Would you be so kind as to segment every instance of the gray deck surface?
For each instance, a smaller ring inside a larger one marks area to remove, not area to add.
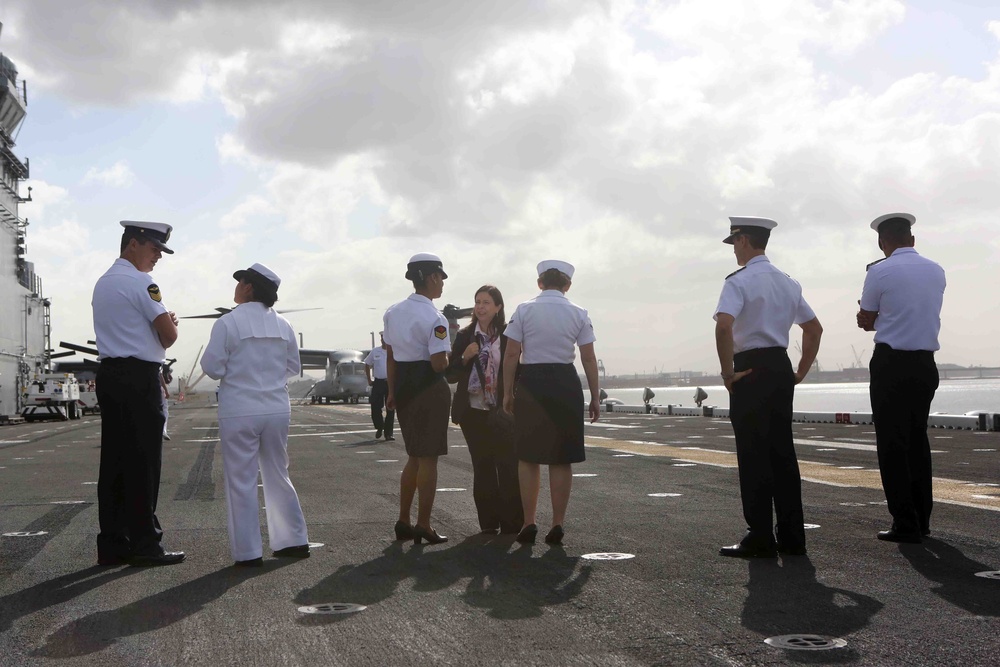
[[[0,665],[755,665],[851,663],[862,665],[995,665],[1000,648],[1000,579],[976,578],[975,573],[1000,569],[1000,433],[931,430],[939,501],[932,518],[933,537],[921,545],[895,545],[874,539],[890,523],[878,481],[873,429],[867,426],[795,425],[806,513],[809,556],[750,562],[716,556],[719,546],[738,541],[743,531],[731,427],[720,419],[604,414],[604,425],[588,426],[588,460],[574,467],[574,483],[564,547],[520,546],[508,537],[480,537],[471,492],[471,465],[461,432],[450,430],[450,454],[440,460],[438,487],[464,490],[438,492],[433,520],[448,544],[418,547],[392,540],[404,443],[374,441],[367,406],[295,406],[290,442],[291,475],[302,501],[312,541],[324,543],[307,561],[267,558],[259,571],[231,568],[215,409],[199,403],[171,408],[171,441],[165,443],[159,511],[167,548],[187,551],[185,564],[161,568],[97,567],[96,558],[99,419],[0,427],[0,532],[45,531],[40,537],[0,537]],[[800,633],[844,638],[848,646],[826,652],[791,652],[764,644],[766,637]],[[360,614],[318,616],[299,613],[299,606],[334,602],[368,605]],[[630,560],[584,560],[581,555],[598,552],[634,553]],[[547,483],[543,475],[540,534],[549,529]]]

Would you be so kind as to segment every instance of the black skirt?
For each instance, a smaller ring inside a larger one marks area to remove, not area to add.
[[[585,461],[584,438],[584,400],[582,386],[573,364],[527,364],[520,367],[514,403],[516,448],[518,459],[528,462],[542,464],[567,464]]]
[[[416,362],[397,362],[395,382],[396,415],[404,442],[405,450],[409,456],[422,457],[439,456],[448,454],[447,438],[451,398],[451,392],[442,374],[434,373],[429,361]]]

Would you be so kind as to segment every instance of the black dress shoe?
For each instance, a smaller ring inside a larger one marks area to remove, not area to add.
[[[252,559],[244,560],[234,562],[234,567],[263,567],[263,561],[262,557]]]
[[[719,555],[728,557],[749,558],[773,558],[777,557],[777,549],[773,546],[758,546],[739,544],[720,548]]]
[[[537,524],[531,524],[522,528],[517,535],[516,540],[517,542],[525,544],[534,544],[537,536]]]
[[[551,544],[561,544],[564,536],[564,532],[561,525],[555,525],[548,533],[545,537],[545,542]]]
[[[807,551],[805,545],[786,546],[778,543],[777,548],[778,553],[785,555],[802,556],[806,555]]]
[[[273,552],[273,555],[277,557],[306,558],[310,557],[310,549],[308,544],[287,547]]]
[[[375,439],[379,439],[382,437],[382,433],[383,433],[382,429],[378,429],[376,430]]]
[[[414,535],[414,528],[409,524],[401,521],[397,521],[394,528],[396,540],[406,540],[413,539]]]
[[[907,543],[918,544],[922,542],[921,534],[917,531],[911,532],[902,532],[893,528],[889,530],[878,532],[877,537],[880,540],[901,543]]]
[[[133,554],[128,561],[130,565],[142,567],[163,566],[181,563],[185,558],[185,552],[172,552],[167,551],[157,554],[144,555],[142,554]]]
[[[417,545],[421,544],[421,540],[425,540],[430,544],[440,544],[448,541],[448,536],[443,536],[438,534],[435,529],[425,529],[419,526],[413,526],[414,544]]]
[[[385,437],[385,441],[393,441],[396,439],[391,435],[386,435]]]

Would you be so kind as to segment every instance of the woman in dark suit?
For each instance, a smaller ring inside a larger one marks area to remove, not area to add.
[[[506,327],[503,296],[495,286],[485,285],[476,291],[473,322],[458,332],[453,344],[447,375],[448,381],[457,385],[452,407],[452,421],[460,426],[467,443],[473,463],[473,493],[482,533],[517,533],[521,527],[523,518],[518,479],[518,464],[511,430],[490,425],[489,414],[503,405],[503,355],[508,341],[502,335]]]

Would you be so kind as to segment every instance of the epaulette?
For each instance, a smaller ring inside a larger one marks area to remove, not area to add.
[[[866,265],[866,272],[873,266],[881,262],[886,261],[884,260],[888,258],[881,258]]]
[[[725,279],[727,280],[745,269],[747,267],[743,267],[727,275]]]

